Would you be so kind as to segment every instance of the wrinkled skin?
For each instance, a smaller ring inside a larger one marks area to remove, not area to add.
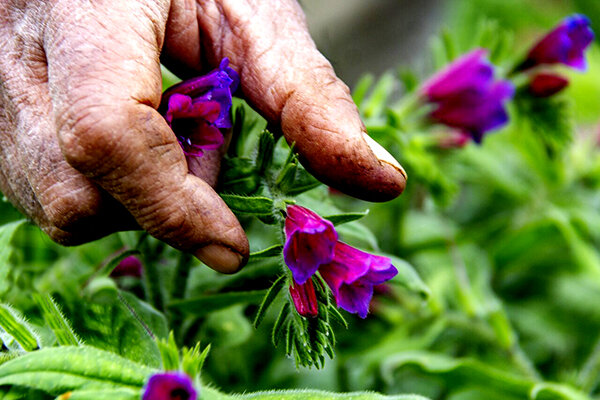
[[[174,134],[156,110],[161,96],[160,60],[184,79],[214,68],[226,56],[241,77],[241,95],[295,145],[305,166],[322,181],[345,192],[378,202],[396,197],[404,188],[406,178],[400,166],[381,148],[364,140],[364,129],[346,86],[336,77],[329,63],[317,50],[308,33],[300,7],[294,1],[282,0],[144,0],[110,1],[56,0],[0,0],[0,190],[56,242],[68,245],[83,243],[120,230],[141,229],[181,250],[192,252],[209,266],[228,274],[241,268],[248,256],[248,241],[237,219],[213,190],[221,152],[206,155],[206,162],[188,164]]]

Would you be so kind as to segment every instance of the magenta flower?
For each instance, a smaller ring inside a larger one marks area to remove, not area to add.
[[[197,400],[197,393],[189,376],[181,372],[163,372],[151,376],[144,390],[142,400]]]
[[[553,64],[560,63],[582,71],[586,69],[586,65],[584,53],[585,50],[594,38],[594,34],[590,27],[590,21],[585,15],[576,14],[566,18],[557,26],[533,46],[529,52],[526,59],[516,70],[525,70],[543,64]]]
[[[568,79],[560,75],[547,73],[538,73],[530,81],[528,89],[531,94],[536,97],[549,97],[563,90],[569,83]]]
[[[485,49],[477,49],[457,59],[423,84],[422,92],[427,102],[433,103],[434,107],[429,116],[434,121],[463,131],[471,136],[475,142],[480,143],[485,132],[500,127],[508,121],[508,115],[505,108],[505,104],[514,94],[514,86],[507,80],[494,80],[494,66],[483,58],[488,54]]]
[[[223,136],[219,129],[224,128],[230,128],[232,124],[230,114],[232,102],[232,94],[236,89],[239,83],[238,74],[228,66],[229,60],[225,57],[221,62],[219,68],[205,75],[185,81],[171,87],[163,93],[159,110],[176,135],[186,155],[199,157],[203,155],[204,150],[211,150],[219,148],[223,142]]]
[[[389,258],[370,254],[352,247],[342,242],[337,242],[334,251],[334,256],[331,262],[320,267],[319,272],[332,291],[338,306],[351,313],[356,313],[362,318],[366,318],[373,293],[374,286],[385,282],[393,278],[398,272]]]
[[[320,265],[331,261],[333,257],[333,249],[339,237],[332,223],[322,218],[311,210],[300,206],[290,205],[287,209],[287,216],[285,222],[285,231],[286,239],[283,251],[285,263],[290,269],[295,282],[302,285],[316,272]]]
[[[141,277],[143,267],[141,261],[137,257],[132,255],[127,257],[120,261],[118,265],[114,268],[110,275],[112,277],[130,276],[135,277]]]
[[[359,250],[337,240],[338,236],[332,224],[312,211],[303,207],[294,205],[287,207],[287,216],[285,224],[286,241],[284,247],[284,260],[292,272],[294,283],[290,288],[290,293],[299,314],[305,316],[317,316],[318,306],[310,277],[318,271],[331,289],[338,306],[351,313],[356,313],[362,318],[366,318],[373,293],[373,287],[394,277],[398,273],[389,258],[370,254]]]
[[[304,317],[316,317],[318,314],[318,304],[312,279],[308,279],[305,283],[301,285],[294,282],[292,286],[289,287],[289,291],[298,314]]]

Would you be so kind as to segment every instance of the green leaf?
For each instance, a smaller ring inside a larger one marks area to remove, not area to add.
[[[46,295],[34,294],[34,298],[40,309],[43,317],[47,325],[51,328],[55,335],[58,343],[62,346],[77,346],[82,343],[73,330],[69,322],[67,321],[58,305],[50,295]]]
[[[313,189],[323,184],[315,178],[305,170],[302,166],[298,166],[292,185],[288,187],[282,188],[282,190],[286,195],[291,196],[296,196]]]
[[[230,209],[237,214],[258,216],[263,215],[272,215],[273,201],[267,197],[255,196],[257,197],[244,196],[229,194],[221,194],[222,198]]]
[[[4,304],[0,304],[0,326],[4,332],[0,332],[0,337],[7,348],[14,348],[13,345],[12,338],[18,344],[20,348],[26,351],[32,351],[40,347],[38,335],[26,321],[24,317],[16,310],[9,306]]]
[[[66,346],[62,347],[48,348],[29,353],[23,356],[0,365],[0,385],[17,385],[42,390],[52,395],[59,395],[68,391],[72,391],[83,388],[87,390],[98,389],[129,389],[137,392],[143,387],[149,375],[156,371],[145,366],[120,357],[112,353],[88,346],[81,346],[75,347]]]
[[[400,284],[411,292],[418,294],[421,298],[426,299],[429,297],[431,292],[429,288],[418,275],[413,266],[406,261],[392,255],[384,254],[392,259],[392,264],[398,269],[398,275],[392,279],[392,283]]]
[[[298,168],[297,162],[291,162],[285,165],[279,174],[276,179],[275,184],[280,191],[284,193],[287,193],[294,188],[295,184],[296,175]]]
[[[267,258],[279,256],[282,254],[283,245],[274,245],[265,249],[250,253],[250,260],[253,260],[263,258]]]
[[[481,386],[489,389],[493,388],[497,392],[518,396],[519,398],[535,400],[539,398],[547,398],[540,395],[542,393],[548,394],[557,399],[572,400],[579,400],[590,399],[587,395],[565,384],[545,383],[536,381],[530,378],[517,375],[488,365],[473,359],[465,358],[454,358],[439,354],[422,351],[407,351],[388,358],[381,366],[382,378],[389,383],[394,381],[394,372],[405,366],[414,366],[428,373],[442,378],[452,387],[456,388]]]
[[[260,305],[254,320],[253,324],[254,328],[258,327],[262,321],[269,307],[275,299],[283,287],[286,281],[285,275],[280,275],[275,281],[267,292]]]
[[[68,392],[61,396],[57,397],[57,400],[139,400],[141,389],[101,389],[99,390],[79,390]]]
[[[162,369],[169,371],[170,370],[178,370],[180,366],[179,350],[175,341],[173,331],[171,331],[167,339],[161,339],[157,340],[157,345],[159,349],[161,355],[162,365]]]
[[[20,220],[6,224],[5,224],[0,227],[0,295],[5,294],[11,287],[11,282],[9,278],[11,267],[10,259],[13,251],[13,248],[10,243],[17,229],[23,225],[26,221],[24,220]]]
[[[164,316],[150,306],[133,295],[126,292],[116,292],[110,297],[105,297],[102,302],[81,302],[70,310],[70,319],[76,333],[85,340],[86,344],[110,351],[129,359],[153,367],[159,367],[161,363],[161,356],[155,338],[160,337],[167,337],[168,333]]]
[[[191,349],[184,347],[182,350],[182,358],[181,367],[184,372],[193,378],[199,375],[203,367],[205,361],[211,349],[211,345],[206,346],[204,350],[200,353],[200,343],[198,343]]]
[[[221,310],[235,304],[259,304],[267,292],[266,290],[258,290],[254,291],[245,291],[221,293],[212,295],[206,295],[170,303],[168,307],[180,310],[185,313],[200,316],[219,310]]]
[[[203,397],[207,400],[232,400],[236,399],[243,400],[247,399],[258,400],[325,400],[334,399],[357,400],[428,400],[427,398],[417,395],[394,395],[388,396],[372,392],[335,393],[326,391],[298,389],[292,390],[277,390],[265,392],[259,392],[244,394],[237,394],[226,397],[222,397],[221,393],[216,393],[215,389],[209,388],[203,388]]]
[[[336,226],[342,224],[358,220],[369,214],[369,210],[365,210],[367,211],[361,212],[348,213],[325,216],[323,218],[330,221]]]
[[[285,302],[281,309],[279,314],[273,327],[271,338],[274,346],[277,347],[281,340],[287,335],[287,331],[284,329],[286,321],[290,311],[290,307],[289,302]]]

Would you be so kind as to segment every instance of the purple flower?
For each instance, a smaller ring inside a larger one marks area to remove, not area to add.
[[[135,277],[141,277],[143,267],[141,261],[137,257],[132,255],[127,257],[120,261],[118,265],[114,268],[110,275],[112,277],[130,276]]]
[[[543,73],[539,73],[534,76],[531,80],[528,87],[529,91],[533,96],[538,97],[549,97],[559,92],[568,86],[569,82],[567,78],[561,76],[556,74]]]
[[[356,313],[362,318],[366,318],[373,293],[374,286],[380,284],[393,278],[398,272],[389,258],[370,254],[352,247],[342,242],[337,242],[335,247],[333,260],[329,263],[321,266],[319,272],[332,291],[338,306],[351,313]]]
[[[151,376],[144,390],[142,400],[197,400],[197,393],[189,376],[181,372],[163,372]]]
[[[219,128],[231,128],[232,124],[230,114],[232,102],[232,94],[236,89],[239,83],[238,74],[228,66],[229,60],[225,57],[221,62],[219,68],[205,75],[185,81],[171,87],[163,93],[159,110],[175,133],[186,155],[201,157],[204,150],[218,149],[223,144],[223,136]]]
[[[308,279],[305,283],[301,285],[295,282],[289,287],[289,291],[298,314],[304,317],[316,317],[318,314],[318,304],[312,279]]]
[[[337,305],[349,312],[356,313],[362,318],[366,318],[373,293],[373,287],[394,277],[398,273],[389,258],[370,254],[338,241],[338,236],[331,222],[324,219],[312,211],[303,207],[294,205],[287,207],[287,217],[285,222],[286,242],[284,246],[284,260],[292,272],[294,283],[290,288],[290,293],[299,314],[305,316],[317,316],[318,306],[311,277],[318,270],[329,286],[336,300]]]
[[[293,278],[296,283],[302,285],[316,272],[320,265],[331,261],[333,257],[333,249],[339,237],[332,223],[322,218],[311,210],[300,206],[290,205],[287,209],[287,216],[285,222],[285,231],[286,239],[283,252],[285,262],[292,272]]]
[[[513,96],[515,90],[510,82],[503,80],[494,80],[494,66],[483,58],[488,54],[485,49],[477,49],[459,58],[431,78],[423,85],[422,92],[426,100],[436,106],[430,114],[432,120],[460,130],[471,135],[475,142],[480,143],[485,132],[504,125],[509,119],[505,107],[505,102]]]
[[[590,27],[590,21],[585,15],[575,14],[566,18],[551,31],[534,45],[529,52],[526,59],[517,69],[522,70],[528,69],[541,64],[552,64],[561,63],[582,71],[586,69],[586,64],[584,54],[585,50],[594,38],[594,34]]]

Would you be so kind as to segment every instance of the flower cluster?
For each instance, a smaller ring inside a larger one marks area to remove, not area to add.
[[[463,136],[468,135],[476,142],[480,143],[485,132],[504,126],[508,121],[506,103],[514,96],[514,88],[511,82],[507,80],[494,78],[496,68],[485,58],[488,52],[484,49],[476,49],[459,58],[424,83],[421,90],[421,95],[425,102],[434,106],[428,116],[432,121],[457,129]],[[516,73],[536,70],[539,66],[559,63],[583,71],[586,67],[584,52],[594,38],[589,19],[582,15],[574,15],[564,19],[560,24],[532,46],[524,60],[512,72]],[[527,88],[534,97],[547,97],[558,93],[568,85],[568,79],[553,73],[534,71],[529,79]],[[443,142],[442,147],[459,147],[464,145],[464,140]]]
[[[588,18],[582,15],[576,14],[566,18],[551,31],[537,42],[529,51],[525,59],[515,70],[520,71],[528,71],[544,65],[557,64],[562,64],[580,71],[586,70],[585,50],[593,40],[594,34],[590,27],[590,22]],[[569,82],[567,78],[555,73],[545,72],[536,72],[530,79],[528,88],[530,93],[537,97],[549,97],[559,92],[567,86]]]
[[[435,121],[457,129],[471,136],[475,142],[480,143],[485,132],[500,127],[508,121],[508,115],[505,108],[505,104],[514,94],[513,84],[505,80],[495,80],[494,75],[494,66],[485,59],[487,51],[483,49],[476,49],[458,59],[423,84],[422,91],[427,101],[435,106],[430,115],[431,119]]]
[[[165,372],[152,375],[149,380],[144,389],[142,400],[196,400],[198,396],[197,393],[189,376],[181,372]]]
[[[586,69],[586,65],[584,52],[594,38],[594,34],[590,27],[590,22],[588,18],[580,14],[576,14],[566,18],[550,32],[541,39],[530,49],[524,62],[520,65],[519,69],[523,70],[535,67],[544,64],[555,64],[560,63],[582,71]]]
[[[221,62],[219,68],[205,75],[185,81],[171,87],[163,93],[159,110],[176,135],[185,154],[189,156],[202,157],[204,150],[211,150],[219,148],[223,143],[223,136],[220,129],[231,128],[232,124],[230,114],[232,102],[232,96],[239,84],[239,76],[232,68],[228,67],[229,60],[225,57]]]
[[[352,313],[357,313],[362,319],[367,316],[373,292],[373,287],[393,278],[398,272],[389,258],[370,254],[352,247],[338,240],[338,235],[332,223],[310,210],[300,206],[292,205],[287,207],[287,216],[285,222],[285,231],[286,239],[283,252],[285,261],[292,273],[294,285],[289,288],[297,311],[304,316],[317,316],[317,304],[311,277],[318,271],[331,290],[338,306]]]

